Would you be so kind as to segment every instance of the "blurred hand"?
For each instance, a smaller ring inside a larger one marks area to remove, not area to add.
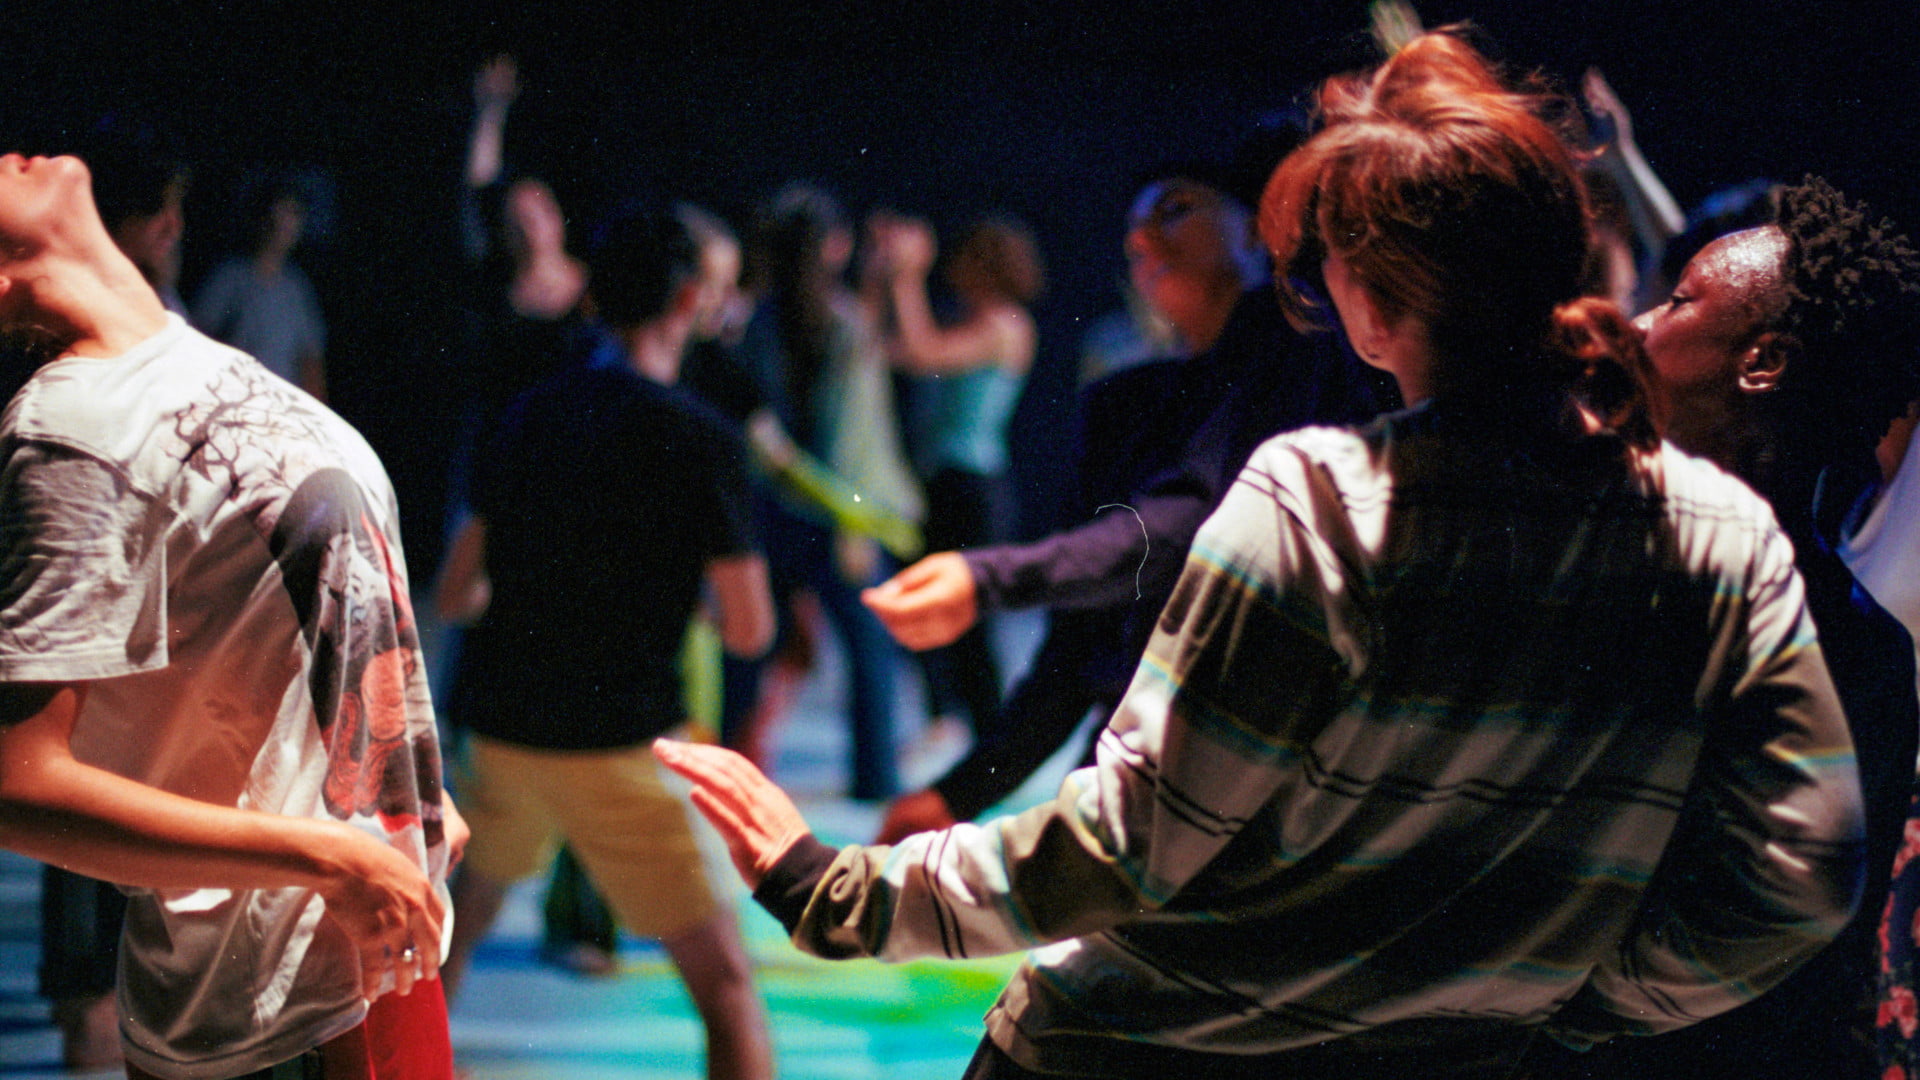
[[[360,953],[362,996],[371,1000],[390,990],[408,995],[416,981],[434,978],[438,969],[445,911],[430,881],[420,869],[394,849],[360,830],[342,825],[339,845],[331,854],[342,866],[318,891],[326,904],[326,915],[344,931]],[[389,975],[393,979],[390,988],[384,983]]]
[[[888,261],[900,274],[924,277],[931,269],[937,253],[937,245],[933,231],[925,221],[913,218],[898,218],[884,235]]]
[[[941,793],[929,788],[900,796],[889,804],[875,840],[875,844],[894,844],[907,837],[918,833],[943,830],[956,823],[949,806]]]
[[[967,631],[978,619],[977,588],[970,568],[958,552],[942,552],[924,557],[879,586],[862,591],[862,600],[902,645],[918,652],[950,644]]]
[[[1611,127],[1612,133],[1611,142],[1621,146],[1632,145],[1634,141],[1631,118],[1628,111],[1602,73],[1597,67],[1589,67],[1583,76],[1582,85],[1583,96],[1588,107],[1595,117]]]
[[[510,55],[502,54],[490,59],[480,67],[475,77],[473,91],[476,104],[480,107],[506,107],[516,99],[519,91],[516,62]]]
[[[749,886],[756,889],[767,872],[797,842],[811,832],[790,798],[742,755],[726,748],[658,738],[653,745],[653,753],[660,762],[692,783],[691,800],[725,840],[736,868]]]
[[[800,451],[770,407],[762,406],[748,417],[746,428],[749,444],[758,453],[776,470],[790,467],[799,456]]]

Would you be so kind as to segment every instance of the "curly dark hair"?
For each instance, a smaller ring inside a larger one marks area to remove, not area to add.
[[[1784,269],[1785,305],[1770,325],[1794,352],[1782,385],[1801,422],[1790,425],[1787,433],[1851,448],[1875,443],[1920,394],[1920,255],[1889,219],[1874,219],[1865,205],[1848,199],[1822,178],[1811,177],[1778,193],[1775,223],[1789,242]]]

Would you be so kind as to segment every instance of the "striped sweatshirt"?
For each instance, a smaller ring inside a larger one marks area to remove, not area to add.
[[[1167,1054],[1271,1055],[1407,1020],[1479,1019],[1540,1026],[1569,1046],[1676,1028],[1756,997],[1832,938],[1849,914],[1858,885],[1861,806],[1852,749],[1786,541],[1762,499],[1720,469],[1667,447],[1637,456],[1605,436],[1519,445],[1424,407],[1360,429],[1304,429],[1263,444],[1203,529],[1128,692],[1098,740],[1096,764],[1070,774],[1054,800],[1017,816],[913,837],[894,846],[793,849],[756,893],[805,950],[823,956],[960,957],[1033,950],[987,1018],[988,1037],[1029,1069],[1166,1076]]]

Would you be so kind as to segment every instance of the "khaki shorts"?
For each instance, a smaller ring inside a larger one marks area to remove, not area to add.
[[[518,881],[544,868],[564,838],[623,926],[641,937],[669,938],[698,924],[728,906],[725,895],[712,884],[731,871],[721,840],[688,801],[685,781],[657,765],[647,746],[608,751],[558,751],[529,749],[469,733],[455,802],[473,831],[463,861],[476,872],[500,882]]]

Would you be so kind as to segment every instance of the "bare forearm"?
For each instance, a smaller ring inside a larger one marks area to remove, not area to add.
[[[892,280],[890,291],[896,323],[895,347],[899,358],[908,370],[923,373],[937,368],[936,350],[938,331],[931,314],[924,280],[916,276],[903,275]]]
[[[490,584],[485,572],[485,537],[484,522],[476,516],[463,522],[450,545],[434,590],[434,608],[440,618],[457,626],[473,622],[486,610],[490,600]]]
[[[129,886],[164,889],[305,887],[321,895],[328,918],[345,931],[360,955],[362,992],[370,998],[391,989],[403,994],[437,967],[437,951],[416,946],[440,940],[444,911],[434,885],[415,864],[386,843],[346,825],[210,803],[154,788],[78,761],[70,751],[74,727],[86,695],[86,685],[0,684],[0,845],[80,873]],[[464,826],[449,818],[455,842]]]
[[[130,886],[167,889],[200,888],[318,887],[341,874],[352,872],[350,856],[367,837],[342,824],[292,818],[211,804],[164,792],[69,759],[46,764],[33,779],[10,784],[0,795],[0,846],[86,875]]]

